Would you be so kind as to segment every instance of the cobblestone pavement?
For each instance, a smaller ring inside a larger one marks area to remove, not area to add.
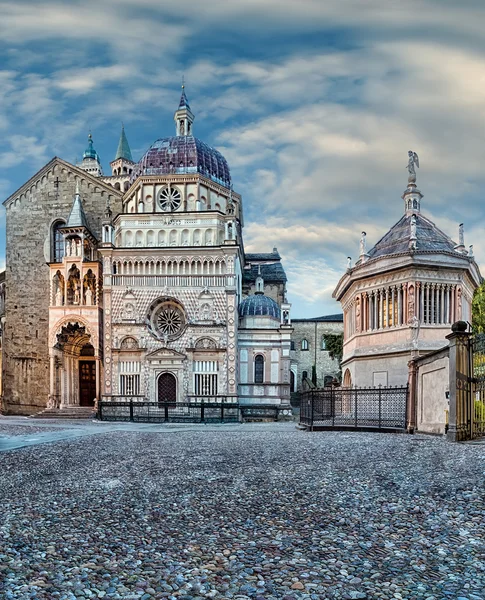
[[[85,436],[0,453],[0,596],[6,600],[115,598],[128,600],[225,598],[266,600],[333,599],[485,599],[485,569],[484,446],[449,443],[442,439],[390,434],[329,432],[313,434],[295,430],[292,424],[212,427],[197,426],[168,431],[98,429]]]

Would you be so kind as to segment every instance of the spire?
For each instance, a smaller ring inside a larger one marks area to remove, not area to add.
[[[182,91],[178,109],[177,110],[174,115],[174,119],[176,124],[176,136],[192,136],[192,128],[194,120],[194,116],[190,108],[185,92],[185,86],[182,82]]]
[[[120,159],[120,158],[128,160],[133,162],[131,151],[125,132],[123,123],[122,125],[121,132],[116,154],[114,160]]]
[[[79,186],[79,181],[77,181],[76,186],[76,191],[73,203],[66,227],[84,227],[88,229],[87,221],[83,206],[80,195]]]

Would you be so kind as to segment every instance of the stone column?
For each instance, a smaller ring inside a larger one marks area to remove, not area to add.
[[[441,284],[440,287],[441,291],[440,308],[440,322],[442,325],[445,321],[445,288],[444,284]]]
[[[400,284],[397,291],[398,293],[397,311],[398,313],[397,325],[400,326],[402,325],[402,306],[403,288],[402,284]]]
[[[409,433],[414,433],[416,426],[416,413],[418,385],[418,369],[415,360],[418,356],[414,356],[408,363],[408,401],[406,413],[407,431]],[[418,353],[417,351],[413,351],[413,355]]]
[[[420,292],[420,305],[419,303],[420,309],[419,308],[420,312],[419,318],[421,323],[425,324],[424,303],[425,293],[424,284],[422,283],[418,283]]]
[[[379,323],[378,316],[378,293],[376,289],[373,293],[374,315],[373,329],[376,330],[378,329],[378,321]]]
[[[392,286],[391,292],[392,316],[392,326],[395,327],[396,325],[396,319],[395,300],[395,294],[396,286]]]
[[[431,284],[428,283],[424,284],[426,288],[426,296],[427,316],[427,320],[425,317],[425,322],[428,324],[432,323],[431,322],[431,314],[430,293],[430,285]]]

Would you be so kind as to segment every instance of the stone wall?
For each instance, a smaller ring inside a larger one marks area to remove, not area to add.
[[[45,407],[49,391],[49,352],[48,343],[49,307],[49,279],[50,239],[51,225],[58,218],[67,219],[73,202],[77,177],[79,181],[81,197],[92,233],[99,238],[101,234],[100,224],[109,195],[114,215],[121,210],[121,195],[82,171],[58,159],[54,159],[14,195],[6,201],[6,318],[4,338],[4,356],[3,407],[6,412],[13,414],[31,414]],[[54,184],[57,177],[59,181],[58,195]]]
[[[416,368],[416,390],[415,394],[416,410],[416,425],[419,432],[438,434],[445,434],[446,412],[450,406],[447,397],[447,393],[449,389],[449,348],[445,347],[441,350],[415,360]]]
[[[293,331],[291,340],[294,348],[291,352],[291,361],[293,374],[296,382],[296,390],[292,389],[292,391],[302,391],[302,375],[305,370],[310,380],[312,376],[312,367],[315,363],[317,372],[317,384],[323,386],[325,376],[329,376],[336,377],[339,373],[339,366],[338,361],[330,358],[328,350],[322,349],[322,339],[324,334],[328,334],[335,335],[343,333],[343,323],[336,321],[322,321],[300,320],[292,320]],[[305,338],[308,342],[308,350],[302,350],[302,342]]]

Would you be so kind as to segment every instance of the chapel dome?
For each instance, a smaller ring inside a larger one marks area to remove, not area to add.
[[[193,174],[198,173],[227,188],[231,187],[231,178],[228,163],[221,153],[192,135],[178,135],[159,139],[152,144],[135,167],[132,174],[132,181],[139,176],[148,175],[183,174]]]
[[[260,293],[256,293],[245,298],[239,305],[239,317],[254,316],[268,316],[280,320],[280,308],[276,301],[271,298]]]

